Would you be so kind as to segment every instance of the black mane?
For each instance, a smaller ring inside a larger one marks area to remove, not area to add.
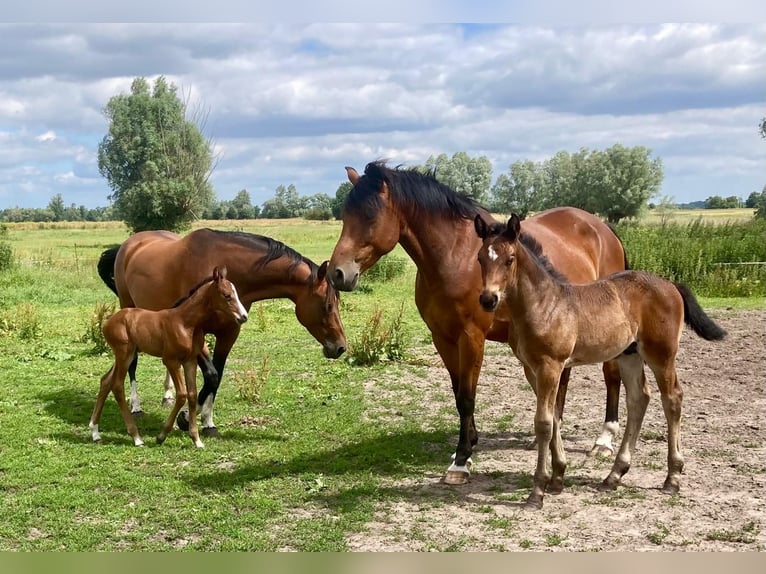
[[[203,286],[214,279],[212,275],[201,281],[193,287],[190,290],[187,295],[184,296],[177,300],[172,306],[172,308],[176,308],[189,299]]]
[[[560,282],[565,283],[569,283],[568,279],[552,265],[548,258],[543,253],[542,247],[539,242],[530,235],[522,232],[519,236],[519,240],[535,258],[540,265],[551,277]]]
[[[318,267],[312,260],[302,255],[294,249],[275,239],[257,234],[235,231],[209,230],[229,241],[235,242],[246,247],[266,252],[264,256],[258,260],[253,269],[257,271],[263,268],[271,262],[282,257],[287,257],[290,261],[289,273],[291,273],[304,262],[310,267],[309,285],[313,285],[317,278]]]
[[[344,209],[369,221],[376,217],[381,205],[379,190],[382,183],[386,183],[395,204],[415,218],[420,214],[436,214],[452,219],[471,219],[483,208],[473,198],[455,191],[435,178],[433,171],[425,174],[414,168],[388,168],[383,160],[367,163],[364,173],[347,197]]]

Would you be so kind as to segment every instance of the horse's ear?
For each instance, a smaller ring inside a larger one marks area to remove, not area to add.
[[[320,282],[322,281],[326,278],[329,261],[326,260],[319,266],[317,274],[317,278]]]
[[[226,266],[220,267],[216,266],[213,271],[213,280],[217,282],[218,281],[225,279],[227,274],[227,270]]]
[[[353,167],[347,166],[346,165],[345,169],[347,173],[347,176],[352,185],[356,185],[359,181],[360,177],[358,173]]]
[[[520,230],[520,219],[517,214],[513,213],[509,219],[507,223],[507,227],[505,233],[509,237],[514,240],[518,237]]]
[[[486,239],[489,233],[487,224],[481,216],[481,215],[477,214],[474,219],[474,223],[476,232],[478,236],[482,239]]]

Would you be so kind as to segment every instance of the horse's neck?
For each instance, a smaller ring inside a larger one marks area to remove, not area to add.
[[[461,265],[473,267],[476,263],[476,258],[481,242],[474,230],[473,222],[466,219],[453,220],[446,218],[441,222],[428,223],[413,217],[404,218],[399,242],[421,272],[421,277],[453,277]]]
[[[173,315],[178,318],[183,326],[188,329],[194,329],[204,321],[210,313],[203,301],[207,290],[210,286],[206,285],[201,287],[179,306],[168,310]]]
[[[565,284],[552,276],[526,247],[519,242],[516,254],[517,265],[515,282],[508,289],[508,303],[513,313],[514,318],[524,316],[524,311],[539,308],[545,308],[552,304],[557,304],[570,296]]]
[[[289,267],[293,262],[286,258],[277,258],[255,272],[251,271],[242,273],[240,280],[235,281],[240,299],[244,305],[248,305],[256,301],[275,298],[287,298],[295,302],[302,292],[306,290],[311,276],[311,270],[307,262],[302,262],[289,271]]]

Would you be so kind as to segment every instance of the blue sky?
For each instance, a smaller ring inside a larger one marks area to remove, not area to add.
[[[663,161],[665,177],[661,193],[684,203],[714,195],[746,197],[766,184],[766,143],[758,134],[759,119],[766,115],[766,25],[743,22],[673,24],[592,22],[485,24],[481,25],[361,22],[355,24],[307,23],[284,21],[224,24],[198,22],[103,24],[62,23],[0,24],[0,207],[43,207],[59,192],[67,205],[107,206],[110,191],[97,169],[97,147],[108,127],[101,110],[111,96],[128,91],[133,77],[165,75],[188,100],[190,109],[206,113],[203,132],[213,142],[217,160],[211,179],[219,199],[230,199],[244,187],[257,205],[273,196],[276,186],[294,184],[301,195],[333,194],[345,177],[346,164],[361,169],[368,161],[387,157],[393,164],[422,165],[430,155],[463,151],[491,159],[494,179],[518,159],[544,160],[561,150],[602,149],[617,144],[646,146]]]

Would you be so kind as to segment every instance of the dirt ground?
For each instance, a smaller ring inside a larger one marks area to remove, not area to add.
[[[348,537],[349,548],[359,551],[668,551],[763,551],[766,544],[766,311],[715,310],[709,313],[730,333],[724,342],[707,342],[685,329],[678,360],[678,373],[684,392],[681,444],[685,465],[679,496],[668,496],[659,492],[666,474],[665,422],[658,391],[648,368],[647,373],[653,393],[630,469],[615,492],[601,493],[594,488],[607,476],[613,459],[587,456],[603,422],[605,393],[600,366],[580,367],[572,370],[562,432],[568,460],[564,492],[558,496],[546,495],[542,511],[528,511],[520,507],[529,492],[536,452],[527,448],[532,438],[534,397],[508,347],[489,342],[477,394],[476,420],[480,435],[469,484],[458,487],[444,485],[440,479],[449,462],[423,476],[389,485],[406,494],[393,502],[383,502],[365,531]],[[438,417],[458,423],[446,372],[435,352],[425,358],[426,368],[393,386],[391,380],[369,381],[367,388],[373,398],[387,392],[392,405],[413,395],[406,388],[413,385],[426,396],[419,405],[425,422]],[[620,424],[625,427],[624,388],[621,394]]]

